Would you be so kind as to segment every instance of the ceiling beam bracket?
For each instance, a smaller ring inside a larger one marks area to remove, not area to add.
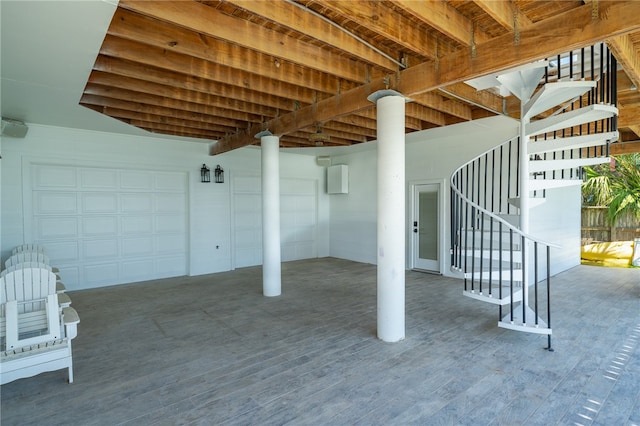
[[[591,3],[591,16],[592,20],[597,20],[599,17],[599,0],[592,0]]]
[[[474,59],[476,58],[477,50],[476,51],[475,32],[475,22],[472,26],[471,31],[471,39],[470,46],[471,58]]]
[[[519,14],[519,10],[516,6],[516,8],[514,8],[514,45],[517,46],[520,44],[520,35]]]

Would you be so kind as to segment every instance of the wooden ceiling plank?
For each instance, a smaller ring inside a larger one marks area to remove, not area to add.
[[[245,20],[226,15],[216,9],[194,1],[171,2],[163,1],[151,1],[121,0],[118,6],[141,14],[178,25],[196,32],[231,42],[242,46],[289,62],[295,63],[348,80],[363,83],[368,73],[368,67],[349,58],[311,44],[303,42],[297,39]]]
[[[503,98],[486,90],[479,91],[472,87],[464,83],[456,83],[439,89],[444,93],[455,98],[461,99],[497,114],[501,114],[503,106]]]
[[[150,18],[145,17],[139,14],[119,8],[115,12],[113,20],[117,25],[111,25],[108,30],[108,34],[124,39],[142,43],[141,46],[154,46],[162,50],[163,54],[157,61],[166,64],[172,61],[179,61],[186,56],[202,59],[205,63],[228,67],[278,81],[285,82],[314,90],[326,91],[328,86],[332,88],[330,92],[335,93],[337,89],[335,78],[328,74],[284,61],[279,61],[271,56],[243,48],[228,42],[209,37]],[[104,46],[103,55],[118,56],[139,62],[144,61],[140,56],[146,55],[144,47],[135,53],[117,48],[125,45]],[[344,91],[357,86],[352,82],[342,80],[340,84]],[[371,77],[383,75],[374,69]],[[195,66],[202,66],[200,62]]]
[[[185,101],[185,100],[163,98],[159,96],[130,89],[125,89],[117,87],[111,87],[94,84],[88,84],[85,89],[84,94],[109,97],[134,102],[138,102],[156,106],[160,106],[214,116],[221,115],[226,116],[225,111],[231,111],[239,117],[246,115],[248,122],[256,122],[255,116],[260,117],[266,115],[254,110],[257,106],[243,102],[232,100],[221,100],[213,104],[208,105]]]
[[[478,6],[502,27],[510,31],[514,31],[514,23],[517,16],[519,27],[523,28],[532,24],[528,17],[521,11],[519,11],[514,3],[510,0],[503,0],[499,1],[493,0],[473,0],[476,5]]]
[[[439,44],[435,37],[431,37],[423,28],[419,28],[411,20],[399,15],[380,1],[354,1],[332,0],[314,0],[314,3],[331,10],[345,19],[351,20],[401,46],[405,49],[418,55],[433,59],[437,50],[441,56],[454,50],[444,42]]]
[[[110,98],[84,94],[81,98],[80,103],[85,106],[92,105],[100,107],[105,114],[112,116],[111,111],[118,111],[119,115],[127,111],[131,114],[128,118],[138,118],[145,114],[160,117],[165,117],[168,122],[177,123],[177,121],[195,123],[200,123],[200,126],[208,126],[213,125],[211,116],[184,111],[163,107],[153,106]],[[246,126],[246,122],[227,118],[220,116],[215,116],[215,125],[225,127],[232,130]],[[190,127],[200,127],[194,124]]]
[[[478,28],[474,28],[473,22],[469,20],[455,9],[443,1],[426,1],[404,0],[395,0],[394,5],[398,6],[420,19],[424,23],[437,30],[464,46],[471,46],[473,39],[477,45],[487,41],[491,38]]]
[[[87,82],[105,86],[109,86],[152,94],[168,99],[174,98],[200,104],[221,106],[225,99],[231,99],[248,104],[257,105],[255,109],[251,108],[252,112],[270,117],[276,116],[279,110],[291,112],[294,108],[294,103],[289,99],[268,96],[255,91],[247,91],[223,85],[219,85],[214,93],[200,92],[189,90],[181,89],[136,78],[118,76],[100,71],[93,71]]]
[[[467,120],[467,121],[472,119],[471,107],[456,100],[450,100],[435,92],[426,92],[412,98],[413,102],[438,111]]]
[[[586,5],[533,24],[521,32],[519,45],[514,45],[512,34],[497,37],[477,46],[475,58],[466,51],[455,52],[441,58],[437,68],[431,63],[420,64],[402,71],[397,79],[376,79],[367,84],[343,93],[339,97],[326,99],[314,105],[269,121],[265,124],[275,134],[285,134],[310,125],[318,121],[325,121],[368,108],[366,97],[377,90],[389,88],[395,89],[409,97],[448,85],[527,63],[545,57],[591,44],[608,37],[621,35],[640,29],[640,22],[637,18],[640,14],[640,2],[611,2],[601,3],[600,19],[593,19],[590,6]],[[209,153],[213,155],[250,144],[252,136],[266,126],[253,125],[248,131],[229,136],[211,146]]]
[[[245,89],[249,89],[295,100],[305,103],[311,103],[318,92],[308,88],[266,78],[256,74],[252,74],[242,70],[238,70],[172,52],[166,52],[161,49],[107,35],[103,44],[102,52],[94,65],[94,69],[131,77],[139,78],[144,73],[148,73],[147,78],[158,83],[171,84],[177,87],[208,92],[207,86],[217,82]],[[110,55],[118,55],[117,58]]]
[[[398,69],[398,65],[393,61],[372,49],[360,40],[332,25],[320,17],[291,2],[254,0],[227,0],[226,3],[232,4],[249,12],[263,17],[278,24],[302,33],[338,50],[343,51],[353,57],[389,71],[394,71]]]

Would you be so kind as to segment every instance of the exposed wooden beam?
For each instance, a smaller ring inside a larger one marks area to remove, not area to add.
[[[640,138],[640,125],[639,125],[628,126],[629,130],[630,130],[636,134],[636,136]]]
[[[226,2],[234,5],[247,11],[309,36],[325,44],[359,59],[393,72],[399,68],[397,64],[361,41],[318,16],[293,3],[280,1],[246,0],[227,0]]]
[[[438,30],[457,42],[464,46],[471,46],[473,40],[477,44],[487,42],[490,38],[488,35],[479,29],[474,27],[473,23],[444,1],[426,1],[404,0],[395,0],[394,4],[415,16],[428,25]]]
[[[620,104],[619,106],[618,104],[619,112],[618,127],[625,128],[636,125],[640,125],[640,105],[628,106]]]
[[[526,15],[517,9],[516,5],[511,0],[503,0],[499,1],[493,0],[473,0],[475,4],[479,6],[482,10],[490,16],[499,24],[504,28],[510,31],[514,31],[516,19],[519,26],[518,28],[523,28],[532,24],[532,23]]]
[[[246,131],[224,138],[211,146],[210,153],[215,154],[238,148],[253,143],[252,137],[266,126],[275,134],[286,134],[319,121],[327,121],[335,117],[344,116],[371,106],[366,97],[379,89],[393,88],[410,97],[448,85],[527,63],[552,55],[589,45],[612,35],[617,36],[640,29],[640,2],[602,2],[600,19],[593,19],[590,6],[586,5],[536,23],[521,31],[519,44],[514,46],[512,34],[497,37],[477,46],[475,58],[467,50],[452,53],[441,58],[437,67],[430,62],[411,67],[397,74],[384,79],[375,79],[369,83],[295,112],[269,121],[263,125],[256,125]]]
[[[612,143],[610,146],[610,155],[619,155],[636,153],[640,153],[640,140],[635,141],[621,142]]]
[[[620,64],[626,72],[630,79],[637,88],[640,88],[640,59],[633,42],[628,34],[627,34],[607,39],[607,44]]]
[[[351,81],[363,82],[369,73],[368,67],[345,56],[272,30],[245,20],[226,15],[216,9],[194,1],[173,2],[159,1],[120,0],[119,7],[175,24],[208,36],[230,41],[246,48],[290,62],[295,63]]]

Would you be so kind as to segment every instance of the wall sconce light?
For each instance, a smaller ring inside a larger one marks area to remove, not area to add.
[[[215,181],[217,183],[224,183],[224,170],[219,166],[221,165],[217,165],[214,171]]]
[[[211,182],[210,171],[210,169],[205,165],[207,164],[203,164],[200,170],[201,172],[201,182],[203,183],[207,183]]]

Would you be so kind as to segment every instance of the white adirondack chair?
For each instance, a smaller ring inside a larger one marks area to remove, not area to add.
[[[0,277],[0,384],[4,384],[20,378],[30,377],[44,372],[67,368],[69,383],[73,383],[72,354],[71,340],[76,337],[79,318],[73,307],[58,308],[58,295],[55,289],[56,281],[55,274],[45,268],[24,268],[8,272]]]

